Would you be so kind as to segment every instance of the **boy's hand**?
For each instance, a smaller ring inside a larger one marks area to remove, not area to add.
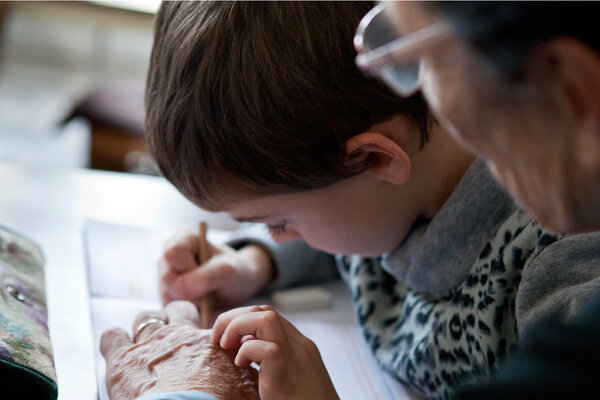
[[[288,321],[268,306],[252,306],[234,309],[220,315],[215,322],[210,340],[214,343],[219,343],[223,349],[239,348],[234,363],[240,367],[247,367],[253,362],[260,365],[258,384],[261,400],[280,399],[339,399],[315,344],[301,333]]]
[[[174,300],[186,300],[191,301],[198,305],[201,297],[210,293],[216,306],[228,306],[236,304],[251,297],[267,285],[274,278],[273,265],[270,257],[264,249],[257,245],[249,245],[237,251],[227,246],[210,246],[211,257],[208,262],[199,267],[197,262],[198,246],[198,236],[190,230],[181,230],[167,243],[165,252],[159,263],[160,288],[162,301],[166,304]]]

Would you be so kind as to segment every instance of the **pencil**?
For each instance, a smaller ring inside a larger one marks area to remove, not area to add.
[[[198,247],[198,261],[200,265],[202,265],[207,262],[210,257],[210,254],[206,238],[207,226],[207,222],[199,222]],[[203,324],[205,329],[209,329],[211,326],[212,315],[210,300],[210,295],[206,295],[201,298],[200,303],[200,308]]]

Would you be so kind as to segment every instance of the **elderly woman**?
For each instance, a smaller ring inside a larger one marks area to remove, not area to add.
[[[593,4],[507,2],[503,3],[480,2],[423,4],[398,2],[391,5],[395,12],[389,14],[395,21],[402,39],[396,42],[391,57],[399,62],[394,70],[400,77],[402,70],[411,75],[412,62],[421,62],[421,73],[410,77],[420,85],[435,114],[463,144],[483,157],[494,175],[538,222],[558,232],[581,232],[600,228],[600,209],[597,205],[600,193],[600,48]],[[388,65],[377,62],[386,56],[363,54],[356,61],[366,71],[383,73]],[[398,90],[407,85],[406,80],[392,78],[389,82]],[[440,10],[449,16],[440,20]]]
[[[600,228],[600,57],[600,42],[597,32],[596,4],[584,3],[482,2],[442,2],[425,3],[399,2],[389,6],[389,17],[396,23],[398,41],[375,52],[361,54],[357,60],[358,66],[375,74],[387,74],[387,82],[401,93],[412,84],[421,87],[435,114],[461,142],[484,158],[494,175],[536,220],[559,232],[579,232]],[[464,394],[464,398],[570,398],[577,392],[577,398],[597,398],[596,384],[600,348],[596,336],[600,329],[600,303],[566,325],[558,321],[547,321],[529,341],[531,345],[511,360],[504,370],[486,387],[474,388]],[[592,295],[600,296],[600,281],[592,270],[582,270],[579,266],[590,254],[579,254],[555,267],[560,277],[538,288],[556,299],[585,287],[587,294],[584,302]],[[415,62],[420,65],[420,75],[410,74]]]

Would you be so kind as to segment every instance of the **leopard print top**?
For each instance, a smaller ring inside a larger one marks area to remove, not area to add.
[[[515,313],[515,303],[522,272],[544,248],[559,239],[556,235],[540,226],[522,211],[516,211],[503,223],[483,249],[471,268],[468,277],[447,296],[438,297],[409,290],[381,268],[381,260],[356,256],[336,256],[338,269],[352,292],[355,310],[367,341],[380,364],[414,392],[431,399],[449,399],[458,385],[472,383],[490,374],[498,364],[518,343],[518,328]]]

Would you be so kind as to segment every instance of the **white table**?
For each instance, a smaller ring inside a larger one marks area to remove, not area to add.
[[[201,219],[207,220],[212,228],[233,229],[238,225],[223,215],[207,213],[193,206],[162,178],[85,170],[54,169],[46,167],[26,167],[0,161],[0,224],[9,227],[34,240],[40,245],[44,253],[46,264],[46,282],[50,333],[53,345],[59,388],[59,400],[94,400],[97,396],[93,342],[82,230],[83,222],[88,218],[119,224],[170,229],[182,225],[193,225]]]
[[[200,220],[206,220],[212,228],[232,230],[239,224],[223,214],[208,213],[195,207],[162,178],[107,172],[22,166],[0,161],[0,224],[11,228],[36,241],[41,247],[45,255],[46,279],[50,333],[53,346],[59,389],[59,400],[88,400],[97,399],[95,348],[91,320],[90,300],[87,281],[86,257],[82,229],[87,218],[115,224],[171,230],[182,225],[194,225]],[[384,399],[415,399],[390,376],[377,372],[378,368],[354,319],[348,292],[336,292],[333,311],[285,314],[300,330],[316,340],[334,381],[337,375],[346,392],[354,386],[372,387],[377,384],[384,395],[373,397]],[[333,328],[337,337],[327,338]]]

